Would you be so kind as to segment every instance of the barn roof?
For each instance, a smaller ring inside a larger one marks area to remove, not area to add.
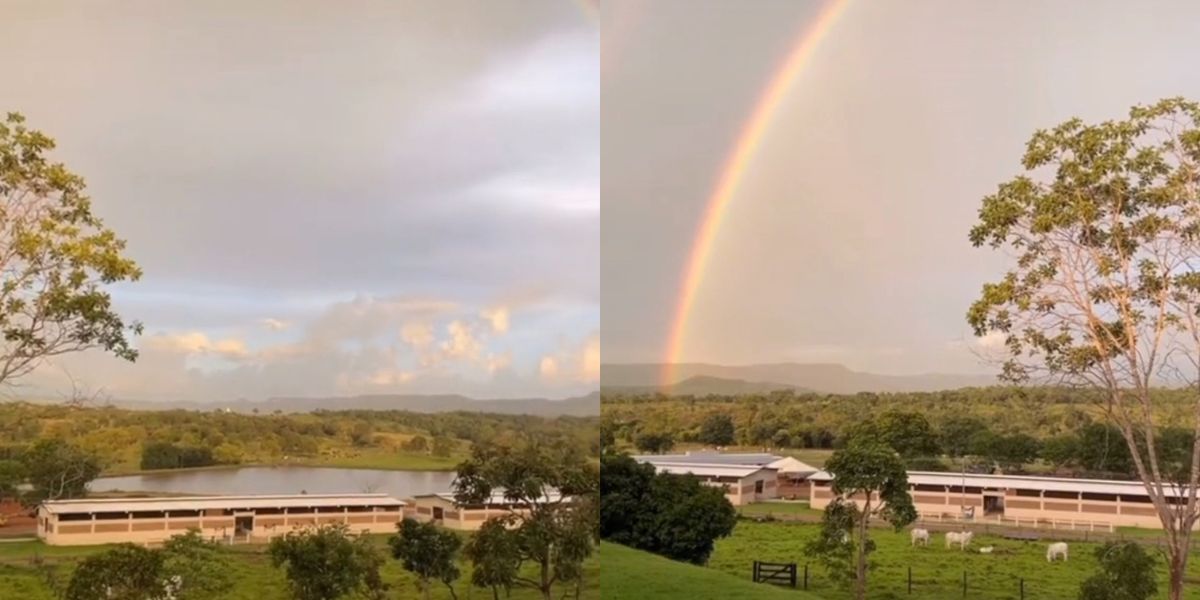
[[[1139,481],[1130,481],[1072,478],[1062,478],[1021,475],[963,474],[958,473],[909,471],[908,475],[909,483],[916,485],[937,485],[979,487],[1006,489],[1020,489],[1046,491],[1075,492],[1124,495],[1146,495],[1145,486]],[[1188,489],[1184,486],[1166,486],[1166,495],[1180,497],[1185,496]],[[815,481],[832,481],[832,475],[825,471],[820,471],[809,478]]]
[[[276,508],[323,506],[345,507],[358,506],[404,506],[404,502],[385,494],[303,495],[270,495],[122,498],[63,500],[43,501],[42,508],[51,514],[74,513],[188,510]]]
[[[764,470],[775,471],[769,467],[754,465],[683,463],[656,462],[651,463],[659,473],[682,474],[691,474],[699,476],[722,477],[733,477],[742,478]]]

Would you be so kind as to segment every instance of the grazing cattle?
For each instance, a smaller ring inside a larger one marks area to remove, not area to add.
[[[1048,562],[1053,562],[1056,558],[1061,557],[1065,562],[1068,558],[1068,544],[1064,542],[1060,542],[1056,543],[1053,543],[1048,546],[1046,557]]]
[[[946,535],[946,547],[949,548],[954,544],[960,545],[960,549],[963,550],[969,545],[971,540],[973,537],[973,532],[968,531],[966,532],[948,532]]]
[[[984,554],[990,554],[993,552],[994,548],[993,546],[988,546],[986,547],[982,547],[979,549],[979,553]]]
[[[919,542],[923,545],[928,546],[930,536],[928,530],[920,528],[916,528],[911,531],[911,545],[915,546]]]

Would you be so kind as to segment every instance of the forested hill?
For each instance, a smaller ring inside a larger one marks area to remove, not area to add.
[[[659,392],[671,395],[697,395],[735,393],[774,390],[810,390],[821,393],[850,394],[861,392],[908,392],[933,391],[994,385],[997,377],[991,375],[934,373],[913,375],[888,375],[855,371],[839,364],[795,363],[782,363],[739,365],[724,365],[701,363],[682,363],[671,366],[674,381],[663,387],[662,375],[666,366],[659,363],[610,363],[600,365],[603,391],[638,392]],[[737,390],[739,386],[747,389]]]
[[[288,414],[277,413],[241,414],[221,410],[199,411],[176,410],[138,411],[112,407],[92,407],[10,402],[0,403],[0,476],[6,472],[5,461],[19,459],[29,447],[44,441],[61,441],[81,449],[109,473],[162,467],[162,455],[181,466],[257,464],[298,464],[413,469],[453,469],[474,444],[507,443],[512,440],[529,439],[573,447],[588,456],[599,457],[598,417],[551,417],[473,412],[422,413],[409,411],[376,411],[354,410]]]
[[[302,413],[320,410],[329,411],[357,410],[404,411],[423,413],[470,412],[513,415],[521,414],[546,417],[565,416],[594,416],[599,414],[599,391],[584,396],[555,400],[540,398],[518,399],[475,399],[460,395],[365,395],[341,397],[281,397],[260,401],[242,400],[227,402],[132,401],[115,399],[107,402],[113,406],[133,410],[195,410],[200,411],[227,410],[237,413]],[[61,403],[62,399],[42,400],[31,397],[28,401],[36,403]]]

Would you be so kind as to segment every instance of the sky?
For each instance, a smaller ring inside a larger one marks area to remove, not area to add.
[[[374,393],[460,393],[482,398],[572,396],[596,389],[599,364],[599,31],[593,15],[569,0],[535,0],[335,3],[312,1],[203,2],[136,0],[96,3],[20,0],[6,2],[0,25],[0,110],[24,113],[28,125],[57,139],[53,156],[86,179],[96,213],[121,236],[146,275],[111,291],[121,315],[145,324],[135,365],[93,351],[46,364],[9,393],[54,396],[81,390],[120,399],[216,401]]]
[[[727,364],[786,361],[839,363],[860,370],[892,374],[989,372],[987,344],[972,337],[964,315],[985,281],[998,280],[1008,259],[988,249],[973,249],[966,238],[982,199],[1021,170],[1019,160],[1032,133],[1076,116],[1089,121],[1123,118],[1131,106],[1177,95],[1200,100],[1200,81],[1189,67],[1200,54],[1200,5],[1184,2],[1137,3],[1075,0],[1050,3],[988,3],[928,0],[918,2],[849,0],[791,84],[726,213],[698,289],[679,358]],[[828,2],[764,0],[746,4],[711,0],[664,0],[652,3],[611,0],[602,4],[601,215],[602,340],[605,363],[663,362],[684,270],[704,207],[743,125],[775,71]]]

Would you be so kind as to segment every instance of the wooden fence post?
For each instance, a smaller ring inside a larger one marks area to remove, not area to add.
[[[965,598],[967,597],[967,573],[964,569],[963,573],[962,584],[962,588],[963,592],[962,597]]]
[[[759,561],[755,560],[753,563],[753,572],[752,577],[753,581],[757,583],[759,580]]]
[[[1022,577],[1019,581],[1020,581],[1020,600],[1024,600],[1025,598],[1024,581]]]

